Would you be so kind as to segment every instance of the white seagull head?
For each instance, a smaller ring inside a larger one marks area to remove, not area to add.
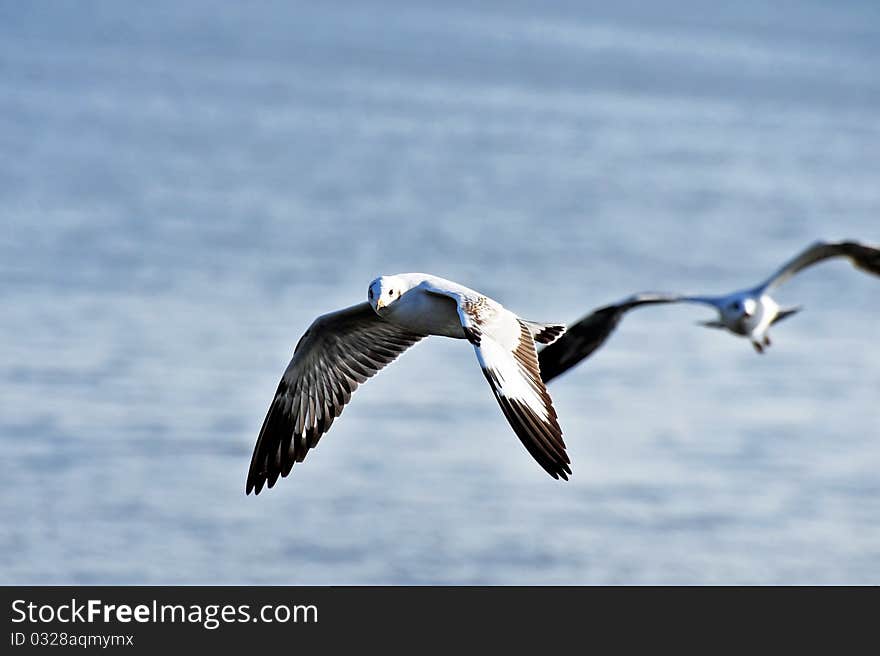
[[[758,299],[752,296],[740,293],[732,295],[719,304],[719,311],[721,315],[721,321],[731,330],[736,333],[743,334],[749,331],[753,324],[757,323],[759,319],[760,307]]]
[[[398,299],[405,292],[410,288],[406,281],[398,276],[380,276],[371,282],[368,289],[368,301],[376,313],[381,315],[385,309]]]

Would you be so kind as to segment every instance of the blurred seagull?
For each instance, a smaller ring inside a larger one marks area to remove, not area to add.
[[[815,243],[785,264],[765,281],[755,287],[721,296],[686,296],[674,294],[654,293],[636,294],[618,303],[599,308],[568,328],[564,336],[553,344],[541,350],[539,357],[540,370],[545,383],[568,370],[589,356],[605,342],[628,311],[644,305],[675,303],[698,303],[714,307],[719,313],[718,319],[700,323],[708,327],[724,329],[749,339],[757,352],[761,353],[772,344],[767,331],[770,326],[798,312],[800,307],[781,308],[768,293],[805,268],[830,258],[847,257],[856,268],[880,276],[880,249],[854,241],[820,242]]]
[[[567,478],[571,471],[556,413],[540,376],[535,342],[550,344],[565,331],[564,325],[539,323],[523,320],[494,300],[451,281],[421,273],[406,273],[376,278],[368,287],[368,301],[318,317],[299,341],[270,406],[255,445],[245,488],[258,494],[266,483],[270,489],[280,476],[287,476],[295,462],[301,462],[341,413],[356,388],[421,339],[433,334],[470,341],[484,374],[512,429],[535,460],[554,478]]]

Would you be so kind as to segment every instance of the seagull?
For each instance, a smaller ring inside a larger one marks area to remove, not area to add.
[[[690,296],[662,293],[638,293],[617,303],[601,307],[569,327],[562,338],[539,352],[539,363],[543,381],[548,382],[588,357],[606,341],[626,313],[635,308],[647,305],[675,303],[696,303],[711,306],[718,311],[718,319],[701,322],[703,326],[727,330],[736,335],[748,338],[757,352],[762,353],[772,344],[767,330],[773,325],[799,312],[801,307],[780,307],[769,293],[805,268],[831,258],[846,257],[857,268],[880,277],[880,248],[850,240],[835,242],[816,242],[787,262],[765,281],[754,287],[720,296]]]
[[[534,459],[554,478],[567,480],[571,470],[556,412],[540,375],[535,343],[550,344],[564,332],[566,326],[525,321],[489,297],[451,281],[423,273],[405,273],[378,277],[368,286],[368,301],[318,317],[301,337],[271,403],[255,445],[246,484],[246,493],[259,494],[265,483],[271,489],[280,476],[287,477],[296,461],[300,463],[342,412],[356,388],[424,337],[434,335],[467,340],[472,344],[483,373],[514,432]]]

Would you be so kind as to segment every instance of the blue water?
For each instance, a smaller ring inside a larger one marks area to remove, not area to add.
[[[293,345],[316,315],[365,299],[367,283],[379,273],[425,270],[482,290],[529,319],[570,322],[593,308],[641,289],[717,293],[754,283],[815,238],[856,237],[880,243],[880,7],[876,2],[606,3],[449,2],[295,3],[0,2],[0,583],[640,583],[880,583],[880,283],[838,261],[809,270],[780,290],[779,301],[805,305],[804,313],[776,328],[771,352],[759,358],[745,340],[694,325],[712,316],[699,307],[648,308],[630,315],[604,350],[551,387],[573,463],[572,481],[554,482],[532,461],[506,425],[466,344],[437,337],[420,344],[364,387],[314,452],[272,491],[246,498],[243,486],[254,440]]]

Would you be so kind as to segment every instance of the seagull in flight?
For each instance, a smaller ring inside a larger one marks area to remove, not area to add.
[[[880,277],[880,248],[850,240],[837,242],[816,242],[786,263],[776,272],[757,286],[720,296],[690,296],[660,293],[643,293],[634,295],[620,302],[599,308],[569,327],[562,338],[541,350],[539,354],[540,369],[545,383],[558,376],[588,357],[608,339],[626,313],[635,308],[647,305],[675,303],[696,303],[711,306],[718,312],[718,319],[701,322],[706,327],[724,329],[736,335],[748,338],[759,354],[772,344],[768,332],[770,326],[800,311],[800,307],[782,307],[770,296],[770,292],[804,269],[827,259],[845,257],[857,268]]]
[[[496,301],[465,286],[421,272],[378,277],[369,284],[368,301],[318,317],[300,339],[272,400],[255,445],[246,482],[246,492],[258,494],[266,484],[270,489],[280,477],[287,477],[295,462],[301,462],[344,409],[356,388],[425,336],[435,335],[470,341],[494,395],[513,430],[530,454],[553,478],[567,480],[571,470],[556,412],[541,378],[535,343],[550,344],[564,332],[565,325],[536,323],[522,319]]]

